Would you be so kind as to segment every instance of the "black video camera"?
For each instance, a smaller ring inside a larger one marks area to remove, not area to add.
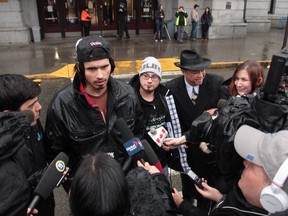
[[[193,121],[190,129],[189,142],[194,143],[204,142],[209,143],[208,148],[213,151],[224,148],[225,143],[233,143],[235,133],[241,125],[246,124],[259,129],[265,132],[274,132],[283,129],[288,129],[288,51],[285,47],[280,53],[273,55],[265,85],[256,96],[252,95],[248,95],[244,97],[232,97],[228,100],[224,102],[220,100],[218,104],[218,114],[213,118],[210,114],[205,112]],[[234,145],[230,148],[234,149]]]

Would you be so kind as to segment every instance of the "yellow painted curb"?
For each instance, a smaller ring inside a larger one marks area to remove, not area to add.
[[[35,79],[59,78],[73,78],[74,76],[74,64],[67,64],[61,68],[51,73],[27,75],[28,78]],[[117,61],[115,62],[116,66],[114,73],[114,75],[132,74],[138,73],[141,67],[142,60],[132,60],[130,61]],[[162,70],[163,72],[168,71],[180,71],[180,69],[174,65],[175,62],[179,62],[180,60],[176,58],[160,58],[158,59],[162,66]],[[210,64],[209,68],[227,68],[236,67],[243,62],[216,62]],[[261,61],[257,61],[263,65],[263,66],[267,67],[271,64],[271,60],[259,60]]]

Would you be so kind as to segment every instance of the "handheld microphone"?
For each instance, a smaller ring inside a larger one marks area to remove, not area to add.
[[[155,152],[152,148],[150,144],[149,144],[147,140],[143,139],[145,140],[141,140],[142,144],[144,147],[144,151],[145,155],[144,160],[148,162],[149,162],[150,165],[154,165],[161,173],[163,169],[161,164]]]
[[[122,168],[125,173],[129,170],[133,162],[139,160],[143,163],[143,159],[148,162],[152,165],[155,165],[160,172],[162,172],[162,167],[159,160],[154,151],[150,145],[146,140],[141,140],[133,135],[126,122],[123,118],[120,118],[115,121],[114,127],[120,132],[123,139],[123,145],[129,157],[128,158],[124,164]]]
[[[190,177],[199,188],[203,190],[204,188],[202,185],[202,180],[198,177],[196,173],[194,173],[191,169],[186,172],[184,173],[186,174]]]
[[[128,172],[128,171],[131,166],[134,159],[139,160],[143,158],[144,156],[144,148],[139,138],[135,137],[134,136],[127,124],[125,120],[122,118],[118,118],[120,119],[117,119],[114,125],[114,126],[120,133],[122,137],[121,142],[123,143],[123,147],[124,147],[129,157],[127,159],[124,164],[122,168],[125,173]]]
[[[67,164],[69,160],[68,156],[65,153],[61,152],[56,157],[50,164],[40,180],[35,189],[34,192],[35,195],[28,208],[29,208],[30,212],[27,212],[27,215],[30,215],[33,210],[37,205],[41,198],[42,199],[47,199],[48,197],[56,186],[60,184],[65,176],[67,174],[68,170]]]
[[[166,129],[162,126],[156,129],[153,127],[151,127],[149,132],[148,133],[148,134],[155,143],[160,147],[163,145],[164,141],[167,136],[168,133]]]

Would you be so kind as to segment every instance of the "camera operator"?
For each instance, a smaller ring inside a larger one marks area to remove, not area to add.
[[[256,61],[249,60],[240,64],[235,70],[231,78],[225,81],[221,91],[222,95],[221,98],[226,98],[230,100],[219,100],[218,104],[218,108],[226,107],[223,112],[222,110],[220,119],[215,120],[213,127],[211,127],[213,119],[210,114],[204,112],[203,114],[193,121],[190,133],[187,141],[185,135],[179,138],[169,139],[169,138],[165,140],[166,145],[173,145],[169,148],[173,148],[182,143],[189,142],[193,143],[206,142],[210,143],[210,133],[209,128],[215,128],[212,133],[213,133],[214,141],[218,143],[222,143],[218,139],[224,142],[229,139],[227,137],[223,138],[222,130],[224,126],[230,118],[233,113],[237,113],[238,115],[233,114],[233,120],[236,121],[247,117],[240,114],[250,107],[251,100],[252,100],[264,83],[264,68]],[[240,176],[239,170],[243,168],[241,159],[237,157],[236,151],[225,147],[218,157],[220,164],[221,173],[225,175],[225,183],[221,189],[225,191],[230,190],[231,186],[235,180],[237,182]],[[211,152],[205,143],[201,143],[200,148],[207,153]],[[229,166],[229,171],[227,167],[227,166]],[[231,184],[230,181],[234,181]],[[229,146],[233,146],[233,144]]]
[[[206,198],[214,200],[217,204],[213,210],[209,214],[210,215],[235,215],[239,216],[243,215],[268,215],[268,212],[273,213],[278,212],[274,215],[279,215],[288,208],[288,182],[287,178],[288,174],[287,168],[288,162],[288,147],[286,144],[288,141],[288,130],[280,131],[272,135],[268,133],[264,133],[247,125],[243,125],[238,130],[235,136],[234,143],[236,151],[244,160],[243,164],[244,168],[240,179],[233,189],[226,195],[221,194],[218,190],[209,186],[205,180],[202,184],[205,189],[202,190],[196,186],[197,190]],[[185,216],[190,216],[209,215],[207,213],[195,207],[188,202],[183,200],[179,193],[174,188],[173,198],[181,213]]]
[[[264,79],[265,79],[263,67],[256,61],[248,60],[238,65],[233,74],[232,77],[226,80],[221,87],[221,94],[220,98],[228,100],[232,96],[244,96],[250,94],[255,95],[264,84]],[[174,149],[183,144],[187,142],[186,137],[187,136],[183,136],[178,138],[167,138],[164,143],[171,148],[169,149]],[[220,105],[222,109],[222,107],[226,101],[222,100]]]

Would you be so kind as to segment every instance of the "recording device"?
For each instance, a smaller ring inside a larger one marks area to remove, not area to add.
[[[29,206],[30,211],[26,215],[30,215],[33,210],[37,205],[41,198],[42,199],[47,199],[48,197],[52,192],[55,187],[60,185],[62,181],[67,173],[69,169],[68,170],[67,164],[69,160],[68,156],[65,153],[61,152],[56,157],[50,164],[40,180],[36,187],[34,191],[34,197]]]
[[[227,185],[233,184],[233,176],[237,178],[239,170],[243,169],[242,159],[235,150],[234,145],[234,139],[236,131],[244,124],[257,128],[266,133],[273,133],[282,130],[288,130],[288,75],[288,51],[285,47],[280,53],[273,55],[270,68],[269,69],[265,85],[256,95],[252,94],[245,95],[244,97],[231,97],[226,101],[219,102],[218,117],[213,120],[212,117],[205,112],[192,122],[188,141],[198,144],[201,142],[209,143],[208,148],[218,155],[218,165],[221,174],[227,182]]]
[[[279,104],[286,103],[287,103],[287,99],[288,75],[288,48],[284,48],[280,53],[273,55],[271,63],[266,81],[265,85],[263,89],[264,94],[263,99],[270,102]]]
[[[191,170],[189,170],[184,173],[189,176],[199,188],[203,190],[204,188],[202,185],[202,180],[198,177],[196,173],[195,173]]]
[[[134,163],[135,165],[137,160],[139,160],[143,163],[148,162],[152,165],[156,166],[160,172],[162,171],[162,167],[154,151],[151,147],[149,143],[145,140],[140,141],[140,139],[134,136],[130,129],[129,128],[126,122],[123,118],[118,118],[115,123],[114,126],[120,133],[122,137],[123,146],[125,149],[129,157],[127,159],[124,164],[122,168],[125,173],[127,173]]]
[[[256,127],[260,127],[265,132],[271,133],[283,129],[288,128],[288,122],[285,117],[286,109],[283,105],[288,105],[288,49],[284,48],[280,53],[273,55],[265,85],[256,96],[247,95],[245,98],[237,97],[231,98],[227,100],[220,99],[217,105],[219,118],[213,119],[209,114],[205,112],[193,121],[190,129],[189,142],[194,143],[205,142],[210,144],[209,148],[214,148],[214,150],[225,141],[231,137],[236,130],[242,125],[244,121],[249,125]],[[219,139],[219,136],[223,137],[223,134],[227,135],[223,139]],[[239,117],[242,113],[246,115]],[[232,139],[227,142],[233,142],[233,139]]]
[[[160,147],[163,145],[164,141],[167,136],[168,133],[166,129],[162,126],[158,128],[152,127],[151,127],[149,132],[148,133],[148,134],[155,143]]]

